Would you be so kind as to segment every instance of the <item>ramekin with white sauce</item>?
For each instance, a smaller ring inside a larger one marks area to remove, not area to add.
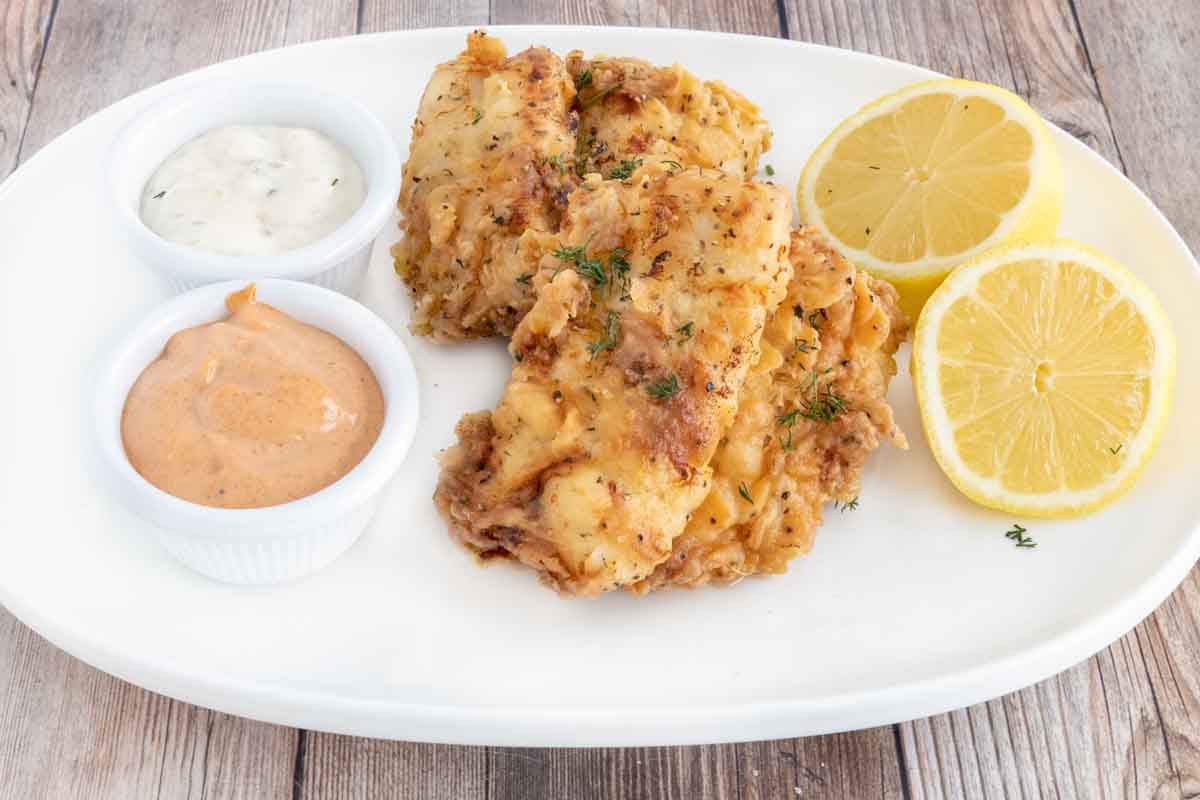
[[[137,256],[155,268],[179,291],[218,281],[272,277],[307,281],[356,297],[361,288],[374,240],[392,216],[400,182],[401,158],[389,131],[371,112],[355,100],[299,83],[216,81],[172,95],[150,106],[121,131],[114,142],[108,164],[108,184],[117,225]]]
[[[331,563],[358,539],[374,515],[381,495],[405,457],[414,437],[419,410],[418,383],[412,362],[401,340],[385,322],[355,300],[304,282],[268,279],[256,281],[257,298],[291,317],[334,335],[359,355],[373,373],[383,396],[384,416],[377,438],[361,461],[333,483],[296,500],[262,507],[223,508],[186,501],[157,487],[133,468],[122,437],[122,415],[131,389],[149,364],[159,358],[167,341],[179,331],[227,318],[226,297],[247,287],[244,280],[215,283],[183,293],[161,305],[135,325],[97,366],[93,408],[98,448],[107,481],[122,504],[149,524],[159,542],[176,558],[198,572],[221,581],[240,584],[270,584],[301,577]]]

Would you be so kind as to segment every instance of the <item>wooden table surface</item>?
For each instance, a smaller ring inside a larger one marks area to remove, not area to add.
[[[932,718],[858,732],[791,740],[705,747],[578,750],[454,747],[360,739],[252,722],[167,699],[107,676],[56,650],[0,608],[0,797],[201,797],[686,798],[1200,797],[1200,578],[1195,570],[1154,615],[1106,650],[1052,679],[988,703]],[[1200,170],[1194,143],[1200,126],[1200,0],[846,0],[436,0],[0,0],[0,177],[78,121],[132,92],[199,66],[266,48],[359,32],[464,24],[547,23],[670,26],[788,37],[874,53],[1015,89],[1054,122],[1095,148],[1144,189],[1196,250],[1200,241]]]

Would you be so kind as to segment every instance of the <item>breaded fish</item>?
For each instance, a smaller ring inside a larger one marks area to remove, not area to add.
[[[791,559],[809,552],[822,517],[822,507],[831,500],[856,502],[861,469],[868,455],[886,438],[903,449],[908,446],[885,399],[889,382],[896,372],[894,354],[908,334],[908,322],[899,307],[897,291],[889,284],[858,271],[813,232],[803,229],[793,233],[789,255],[794,271],[787,297],[769,322],[762,343],[762,356],[745,383],[737,415],[713,459],[712,489],[674,545],[671,557],[635,586],[635,591],[731,582],[755,573],[783,573]]]
[[[570,108],[576,92],[560,58],[544,48],[531,48],[509,58],[500,40],[476,32],[469,35],[465,53],[435,69],[419,105],[398,203],[404,237],[393,249],[396,270],[410,286],[415,302],[413,330],[449,340],[510,333],[534,301],[529,279],[541,253],[531,248],[536,232],[556,232],[567,197],[578,181],[568,165],[573,157],[577,116]]]
[[[771,132],[754,103],[719,81],[703,81],[679,66],[659,67],[639,59],[598,57],[585,59],[580,51],[572,51],[567,58],[567,69],[577,86],[580,123],[576,156],[579,173],[599,172],[607,177],[627,171],[639,161],[673,161],[684,166],[697,166],[722,170],[750,179],[755,173],[759,158],[770,146]]]
[[[717,171],[646,165],[622,183],[592,175],[572,196],[560,236],[542,236],[543,258],[532,282],[538,290],[537,303],[518,325],[509,349],[515,360],[512,376],[495,411],[467,415],[458,425],[459,444],[445,453],[435,498],[455,537],[480,554],[515,559],[533,568],[562,593],[592,595],[642,582],[667,558],[691,514],[712,489],[710,460],[734,418],[747,374],[759,358],[759,342],[768,319],[785,294],[792,272],[788,257],[790,206],[785,191]]]

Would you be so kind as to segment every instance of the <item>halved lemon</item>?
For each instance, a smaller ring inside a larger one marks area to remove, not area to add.
[[[898,287],[905,311],[915,318],[927,297],[951,269],[983,251],[1010,241],[1052,238],[1061,217],[1062,193],[1061,166],[1051,133],[1039,115],[1017,95],[993,85],[954,79],[940,79],[915,84],[869,103],[840,124],[810,156],[797,187],[801,220],[822,230],[852,262]]]
[[[1060,239],[1049,243],[1017,244],[991,251],[954,271],[930,297],[916,328],[913,349],[913,378],[928,441],[942,470],[963,493],[982,505],[1031,516],[1068,517],[1092,511],[1124,493],[1143,471],[1162,433],[1171,402],[1177,350],[1170,323],[1153,294],[1126,269],[1092,249]]]

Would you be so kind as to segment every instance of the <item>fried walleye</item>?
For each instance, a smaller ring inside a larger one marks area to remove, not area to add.
[[[908,333],[908,323],[898,306],[898,295],[892,285],[857,271],[813,232],[803,229],[792,234],[790,258],[795,272],[786,299],[771,319],[762,339],[762,355],[743,388],[737,415],[714,456],[712,489],[673,546],[672,556],[633,588],[637,593],[667,587],[733,582],[753,573],[783,573],[791,559],[810,551],[824,506],[829,500],[856,503],[862,464],[884,438],[904,449],[908,447],[885,399],[889,381],[896,373],[894,354]]]
[[[536,304],[519,324],[509,347],[517,363],[496,411],[466,415],[458,426],[459,444],[446,452],[435,498],[456,537],[482,555],[514,558],[540,571],[544,579],[565,593],[589,595],[637,584],[671,556],[674,541],[712,487],[710,460],[736,413],[743,382],[758,357],[765,322],[784,297],[792,272],[788,254],[790,207],[784,191],[719,172],[646,165],[625,182],[604,181],[594,174],[574,193],[559,237],[542,236],[545,255],[532,282],[538,290]]]
[[[393,249],[396,269],[409,285],[415,300],[414,330],[448,340],[510,333],[533,302],[533,291],[527,280],[541,254],[531,247],[538,232],[555,232],[577,176],[563,165],[574,157],[577,116],[570,108],[576,92],[560,58],[545,48],[531,48],[509,58],[500,40],[475,32],[468,37],[466,51],[436,69],[420,101],[398,204],[402,217],[403,238]]]
[[[581,51],[572,51],[567,58],[567,68],[578,90],[577,106],[581,115],[576,153],[580,173],[599,172],[608,177],[621,177],[642,162],[672,161],[681,165],[720,169],[750,179],[756,170],[759,157],[770,147],[770,128],[753,103],[719,81],[702,81],[678,65],[660,67],[636,58],[583,58]]]

